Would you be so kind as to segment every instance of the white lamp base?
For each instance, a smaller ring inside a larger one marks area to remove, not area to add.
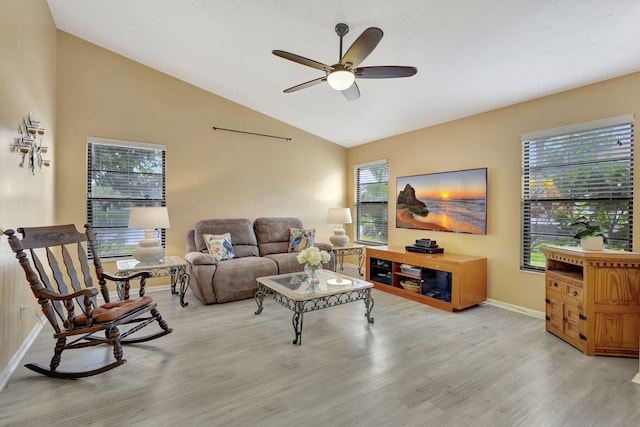
[[[348,244],[349,244],[349,238],[350,237],[345,234],[345,230],[341,228],[337,228],[333,230],[334,234],[328,238],[333,245],[338,246],[344,246]]]
[[[157,262],[165,256],[165,250],[160,244],[160,240],[153,238],[147,238],[140,240],[139,245],[133,252],[133,257],[140,262],[145,263]]]

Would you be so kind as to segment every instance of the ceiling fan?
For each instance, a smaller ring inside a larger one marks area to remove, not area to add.
[[[291,93],[327,81],[331,87],[342,92],[345,97],[351,101],[357,100],[361,95],[355,80],[356,78],[365,79],[377,79],[407,77],[417,74],[417,68],[408,66],[385,66],[357,67],[374,49],[383,37],[382,29],[375,27],[369,27],[357,38],[343,56],[342,51],[343,38],[349,31],[348,25],[339,22],[334,29],[340,38],[340,51],[339,62],[330,66],[295,54],[280,50],[272,50],[274,55],[314,68],[324,71],[325,76],[285,89],[283,93]]]

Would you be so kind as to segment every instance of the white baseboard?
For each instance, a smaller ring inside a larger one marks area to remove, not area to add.
[[[37,337],[40,332],[43,328],[43,321],[41,317],[26,338],[18,350],[14,355],[5,369],[0,374],[0,392],[4,389],[8,381],[17,368],[26,353]]]
[[[545,313],[540,311],[534,310],[519,306],[488,298],[486,301],[486,304],[512,311],[527,315],[543,320],[545,319]]]

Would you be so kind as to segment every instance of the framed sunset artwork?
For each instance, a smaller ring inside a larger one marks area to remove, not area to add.
[[[477,234],[487,234],[487,168],[474,169],[400,177],[396,178],[396,228],[402,228],[436,231]]]

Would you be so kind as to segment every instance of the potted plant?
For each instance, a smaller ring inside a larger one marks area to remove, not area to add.
[[[570,225],[577,226],[577,231],[573,238],[579,239],[581,243],[581,247],[585,250],[600,251],[603,249],[603,245],[608,242],[605,235],[604,235],[600,226],[591,222],[586,216],[580,216],[575,222]]]

